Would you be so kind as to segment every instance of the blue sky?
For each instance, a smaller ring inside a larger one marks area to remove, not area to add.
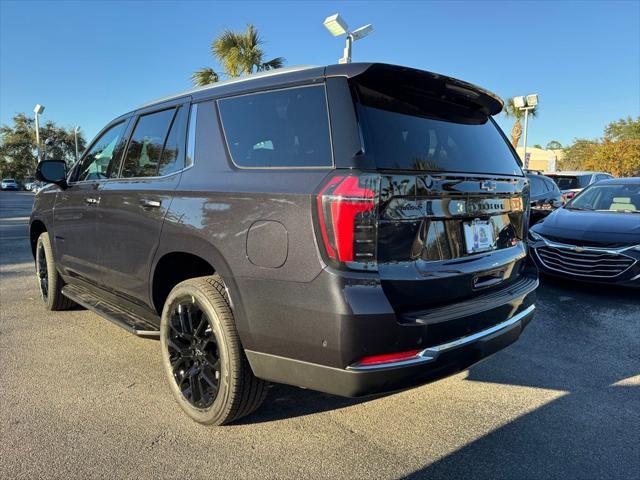
[[[342,53],[342,41],[331,37],[321,24],[326,16],[339,11],[353,28],[372,22],[376,32],[354,45],[354,61],[378,61],[401,64],[454,76],[478,84],[504,97],[520,94],[539,93],[541,105],[539,117],[530,123],[529,145],[556,139],[566,144],[576,137],[600,137],[606,124],[623,116],[640,116],[640,1],[583,2],[464,2],[383,2],[284,2],[280,1],[236,2],[108,1],[104,2],[0,1],[0,121],[7,124],[15,112],[31,112],[36,101],[46,106],[44,117],[66,126],[80,125],[90,138],[108,121],[150,99],[190,88],[190,73],[201,66],[217,66],[209,53],[210,41],[225,28],[243,29],[248,22],[255,23],[264,39],[267,56],[285,56],[288,65],[335,63]],[[508,133],[511,123],[500,117],[499,122]]]

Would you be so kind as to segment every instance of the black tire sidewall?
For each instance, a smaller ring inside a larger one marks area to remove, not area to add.
[[[160,335],[162,355],[162,361],[169,384],[174,397],[183,410],[195,421],[205,424],[217,424],[220,419],[225,417],[230,393],[230,386],[231,370],[233,366],[227,337],[224,332],[215,307],[205,293],[201,291],[192,282],[184,282],[173,289],[166,300],[161,319]],[[169,318],[175,306],[179,301],[192,296],[198,305],[207,316],[217,342],[221,365],[221,373],[218,394],[213,404],[205,409],[200,409],[191,404],[183,395],[173,376],[167,344],[167,339],[169,327]]]
[[[38,286],[40,297],[47,308],[52,311],[55,299],[57,284],[56,280],[57,272],[54,261],[52,257],[52,251],[47,232],[43,232],[37,240],[35,261],[36,263],[36,276],[39,283],[40,281],[38,269],[38,262],[41,254],[44,254],[47,267],[47,289],[48,291],[46,301],[43,297],[40,282]]]

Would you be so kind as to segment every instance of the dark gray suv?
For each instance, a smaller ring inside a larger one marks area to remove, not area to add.
[[[465,82],[429,72],[383,64],[352,64],[286,69],[230,80],[152,102],[114,120],[95,138],[79,162],[67,171],[63,161],[41,162],[37,178],[54,183],[37,194],[29,230],[42,297],[49,310],[63,310],[78,303],[141,336],[159,337],[166,373],[175,398],[191,419],[208,424],[224,424],[253,412],[265,398],[267,381],[280,382],[346,396],[362,396],[420,385],[465,368],[515,341],[533,315],[537,272],[527,256],[528,183],[517,157],[492,117],[503,109],[495,95]]]

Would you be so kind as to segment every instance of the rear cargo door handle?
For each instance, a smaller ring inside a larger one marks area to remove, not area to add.
[[[161,206],[161,202],[156,200],[144,199],[140,199],[140,204],[145,208],[158,208]]]

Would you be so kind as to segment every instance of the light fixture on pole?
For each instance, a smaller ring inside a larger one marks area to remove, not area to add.
[[[525,116],[524,135],[523,141],[524,145],[523,161],[525,169],[527,169],[529,163],[527,157],[527,144],[528,122],[528,117],[529,111],[535,109],[538,104],[538,94],[530,94],[530,95],[514,97],[513,99],[513,103],[515,107],[524,112]]]
[[[343,53],[343,57],[339,59],[339,63],[351,63],[352,53],[352,45],[354,41],[359,40],[370,34],[373,30],[372,24],[368,24],[351,32],[348,29],[348,25],[339,14],[335,14],[326,18],[323,23],[326,29],[334,36],[339,36],[346,35],[346,45]]]
[[[74,128],[75,153],[75,161],[77,162],[79,159],[78,138],[78,133],[80,129],[79,125]]]
[[[44,105],[36,104],[34,108],[35,118],[35,124],[37,151],[37,156],[38,164],[41,160],[41,148],[39,134],[39,115],[42,114],[45,108]]]

